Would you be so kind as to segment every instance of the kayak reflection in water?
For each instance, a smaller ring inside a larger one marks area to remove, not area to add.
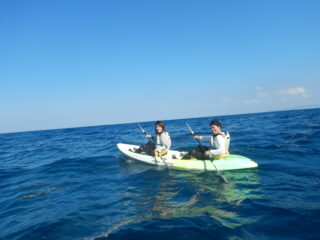
[[[169,150],[170,150],[171,144],[171,139],[169,134],[166,130],[165,125],[163,121],[156,121],[155,126],[155,136],[150,135],[146,135],[146,136],[149,140],[150,141],[146,144],[138,148],[135,152],[138,153],[144,152],[148,155],[154,156],[159,157],[157,156],[166,157]]]
[[[225,132],[221,130],[222,126],[219,120],[212,120],[210,123],[210,127],[213,134],[212,136],[194,136],[195,141],[196,140],[200,140],[209,141],[211,146],[210,148],[201,145],[197,146],[194,150],[190,151],[184,158],[185,159],[190,159],[194,158],[199,159],[219,159],[224,158],[229,155],[230,136],[228,132]]]

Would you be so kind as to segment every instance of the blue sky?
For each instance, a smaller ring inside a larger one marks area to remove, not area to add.
[[[1,0],[0,5],[0,133],[22,131],[99,125],[132,122],[247,113],[297,108],[308,106],[320,106],[320,0],[273,0],[211,1],[133,0],[105,0],[97,1],[65,0],[45,1]]]

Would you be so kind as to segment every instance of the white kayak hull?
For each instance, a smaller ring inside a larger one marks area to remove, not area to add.
[[[205,171],[216,171],[216,168],[223,171],[226,170],[232,170],[241,169],[254,168],[258,167],[258,164],[252,160],[243,156],[230,154],[225,158],[213,161],[214,165],[212,164],[211,160],[192,160],[176,159],[175,156],[180,156],[182,152],[170,150],[166,159],[157,158],[152,156],[147,155],[143,153],[135,153],[134,150],[140,146],[130,144],[118,143],[117,146],[120,151],[126,156],[132,159],[142,162],[155,165],[163,166],[167,166],[171,168],[178,169],[200,170]],[[216,167],[215,169],[214,164]]]

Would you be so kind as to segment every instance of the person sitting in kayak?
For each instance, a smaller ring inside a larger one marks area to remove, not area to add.
[[[150,141],[136,150],[136,153],[146,152],[146,154],[157,157],[160,156],[166,156],[171,146],[171,139],[169,134],[166,130],[165,125],[163,121],[156,121],[155,126],[155,132],[156,136],[148,135],[145,136],[150,139]]]
[[[228,132],[225,132],[221,130],[222,126],[219,120],[212,120],[210,123],[210,127],[213,134],[212,136],[194,136],[194,139],[199,140],[210,141],[211,147],[212,148],[205,147],[201,145],[191,152],[187,154],[186,158],[190,158],[194,157],[198,159],[220,159],[225,157],[229,155],[230,136]]]

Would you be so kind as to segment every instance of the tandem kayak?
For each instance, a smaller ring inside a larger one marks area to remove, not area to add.
[[[214,166],[210,160],[202,160],[194,159],[190,160],[182,159],[178,159],[187,152],[176,151],[171,149],[168,154],[166,159],[150,156],[144,153],[136,153],[135,149],[139,148],[139,146],[130,144],[118,143],[117,146],[120,151],[126,156],[132,159],[142,162],[154,165],[165,166],[176,169],[194,170],[211,171],[216,171],[214,165],[220,170],[232,170],[241,169],[254,168],[258,167],[258,164],[252,160],[246,157],[238,155],[231,154],[224,158],[217,160],[213,160]]]

